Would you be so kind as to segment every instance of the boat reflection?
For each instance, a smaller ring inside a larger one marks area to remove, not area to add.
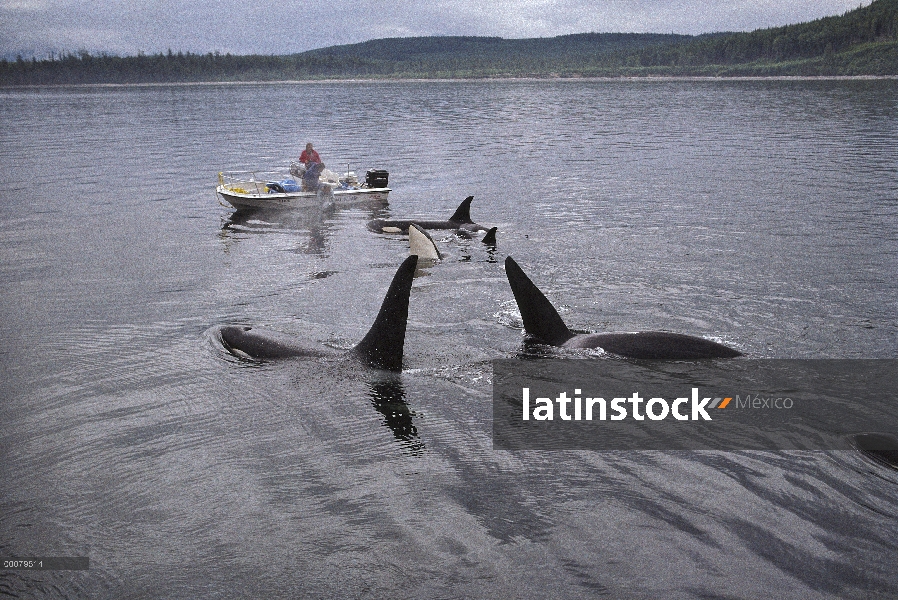
[[[246,235],[282,233],[308,232],[308,239],[296,247],[295,252],[306,254],[322,255],[326,253],[328,244],[333,228],[332,217],[333,209],[316,209],[299,209],[288,211],[277,211],[261,209],[243,209],[235,211],[222,220],[219,236],[226,245],[226,251],[235,243],[239,242]]]
[[[321,208],[300,208],[289,210],[278,210],[259,208],[239,209],[222,218],[219,237],[225,244],[226,253],[236,243],[248,235],[282,233],[308,232],[309,236],[305,243],[297,245],[295,252],[304,254],[325,255],[335,227],[335,216],[338,211],[345,211],[354,220],[367,221],[382,215],[388,210],[382,201],[371,200],[346,207],[332,206]]]

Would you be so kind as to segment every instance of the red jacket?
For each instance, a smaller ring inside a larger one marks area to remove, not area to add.
[[[299,160],[303,163],[320,163],[321,161],[319,154],[314,149],[309,152],[308,150],[304,150],[300,156]]]

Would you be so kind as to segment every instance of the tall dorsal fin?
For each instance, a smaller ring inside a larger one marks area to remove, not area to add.
[[[460,223],[473,223],[473,222],[470,216],[470,205],[473,200],[474,196],[470,196],[463,200],[453,215],[449,219],[449,221]]]
[[[410,254],[418,256],[419,259],[436,260],[441,260],[442,256],[433,239],[426,231],[414,223],[410,223],[409,228],[409,240]]]
[[[532,282],[513,259],[509,255],[505,262],[506,274],[523,320],[524,328],[527,333],[550,345],[560,346],[573,336],[552,304]]]
[[[384,299],[377,317],[369,331],[353,350],[363,362],[373,367],[397,371],[401,370],[409,304],[409,296],[417,263],[417,256],[411,254],[401,265],[396,272]]]

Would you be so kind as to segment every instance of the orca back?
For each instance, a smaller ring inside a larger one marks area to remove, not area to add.
[[[853,440],[859,451],[871,459],[889,466],[898,470],[898,439],[891,435],[878,433],[862,433],[853,436]]]
[[[573,336],[552,304],[527,276],[513,259],[509,256],[505,261],[506,274],[523,320],[525,332],[545,343],[556,346],[560,346]]]
[[[699,337],[676,333],[649,331],[647,332],[582,334],[575,336],[563,345],[570,348],[600,348],[605,351],[624,357],[640,359],[683,360],[721,358],[733,358],[743,355],[739,351],[714,341]]]
[[[326,356],[330,353],[324,349],[305,345],[289,335],[277,332],[244,325],[230,325],[219,328],[218,335],[225,349],[232,354],[239,357],[243,356],[258,359],[278,359],[298,357],[319,357]]]
[[[390,285],[374,323],[366,335],[353,349],[361,361],[373,367],[396,371],[402,370],[403,350],[408,316],[409,298],[418,257],[412,254],[399,267]]]

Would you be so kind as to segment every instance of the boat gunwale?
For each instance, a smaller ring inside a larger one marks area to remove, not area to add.
[[[223,185],[218,185],[216,191],[223,196],[232,196],[237,198],[252,199],[301,198],[306,197],[311,198],[317,196],[317,192],[308,191],[290,192],[237,192]],[[335,196],[356,195],[380,193],[388,193],[393,190],[388,187],[384,188],[335,189],[331,191]]]

